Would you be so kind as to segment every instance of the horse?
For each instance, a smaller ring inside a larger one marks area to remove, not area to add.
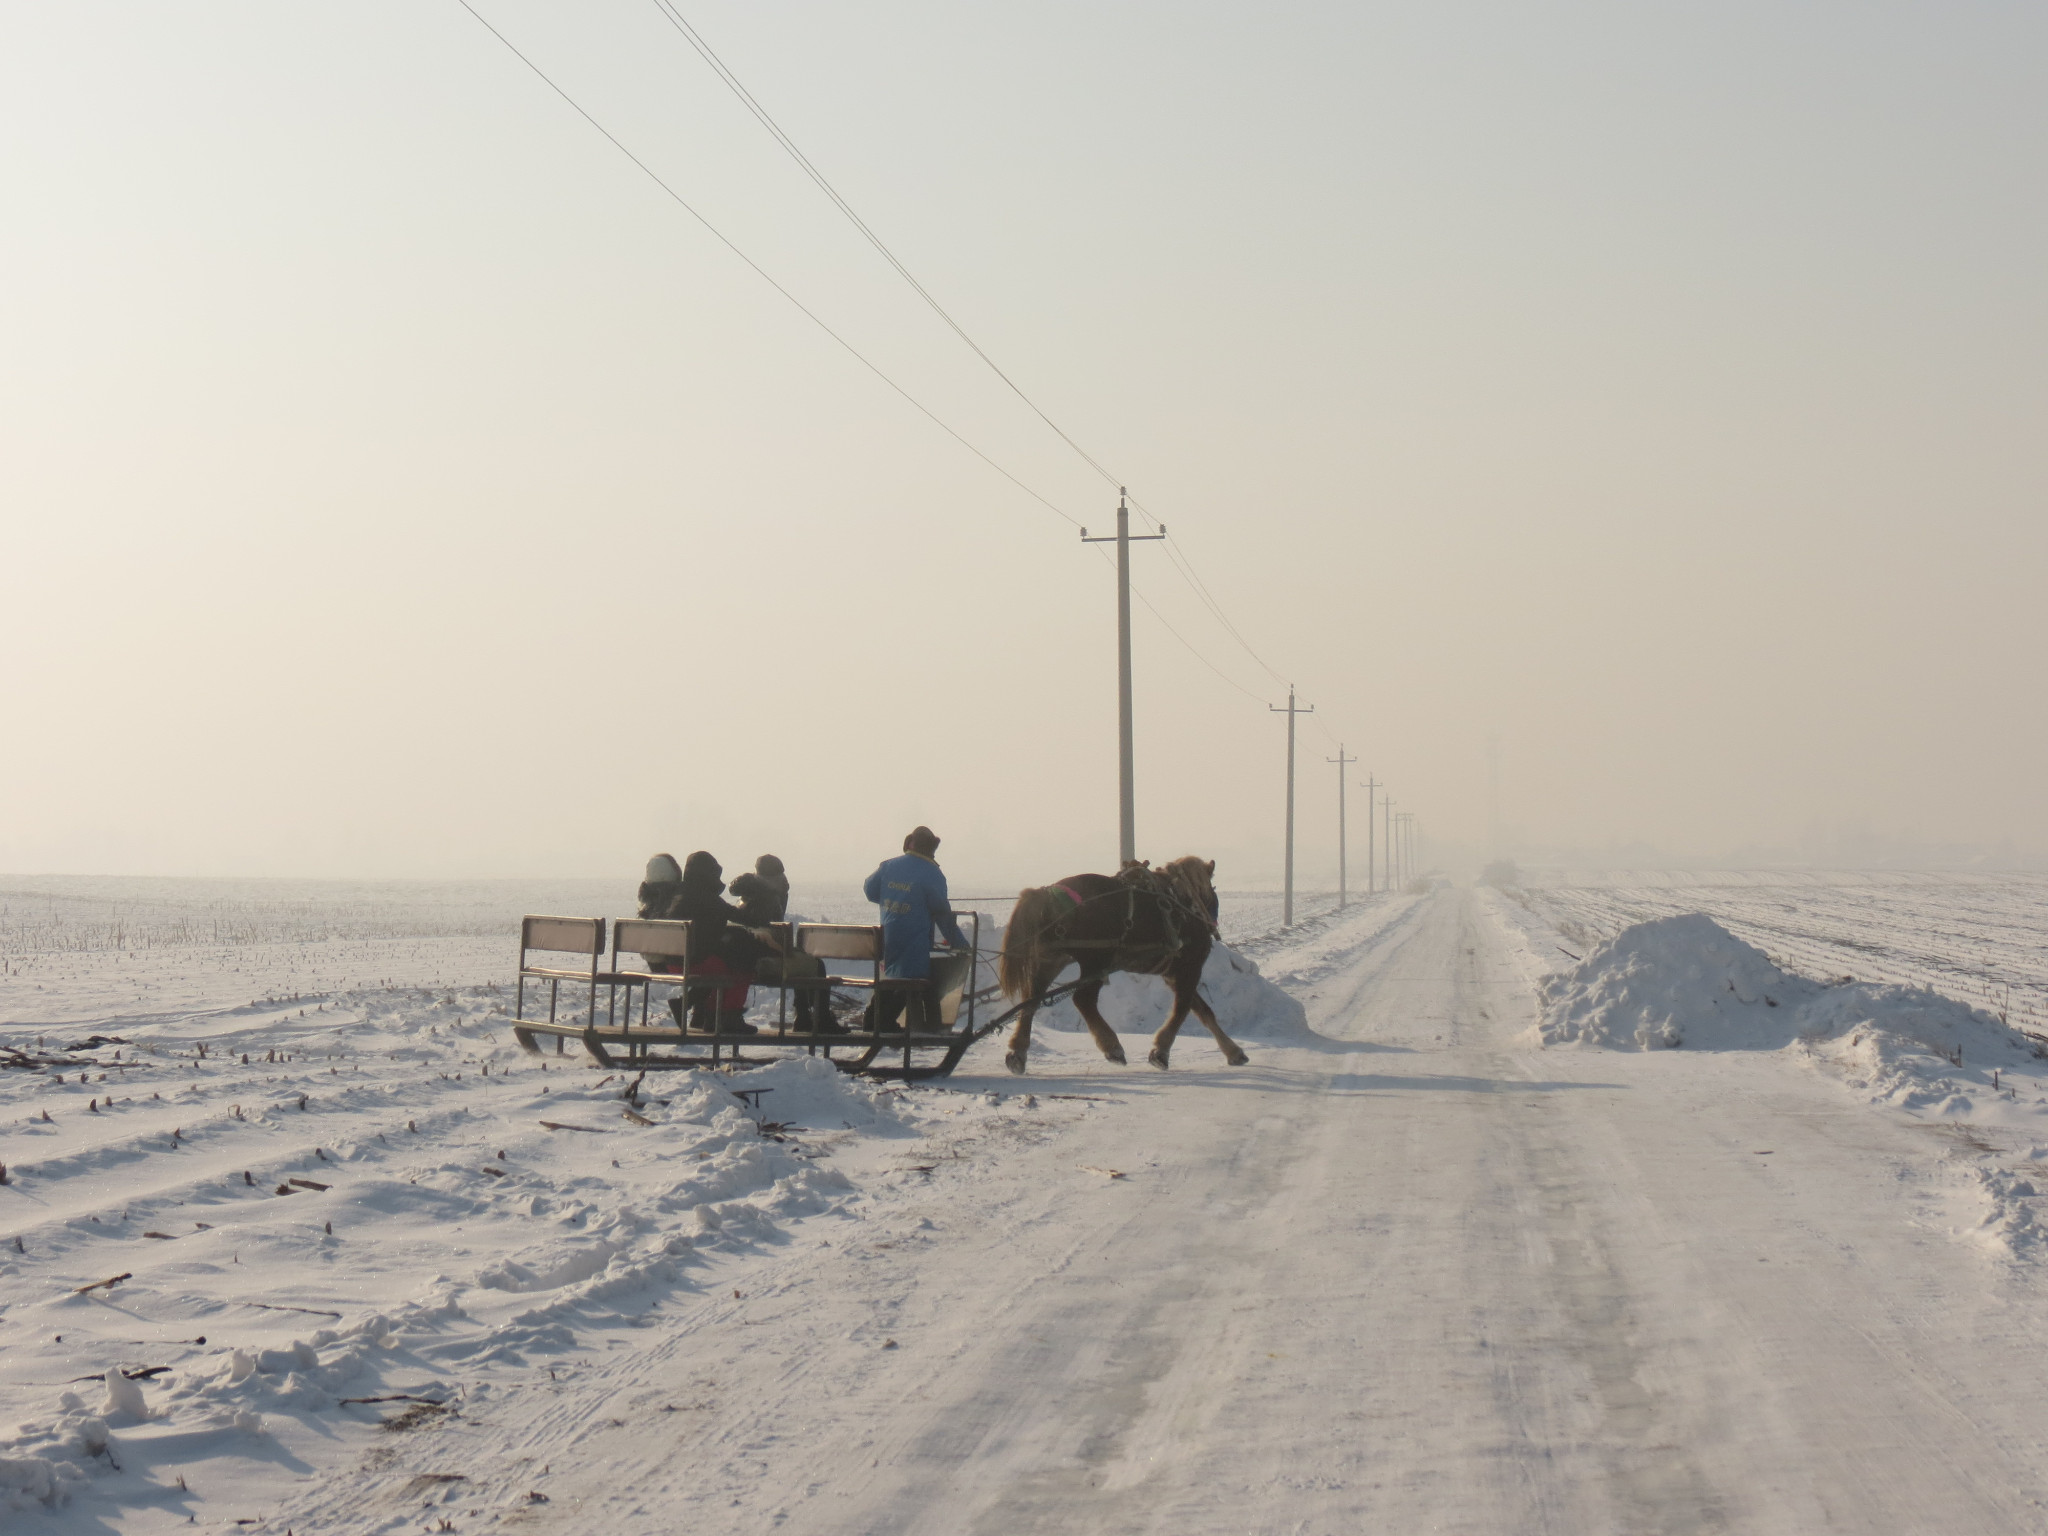
[[[999,975],[1005,997],[1025,1000],[1004,1060],[1011,1073],[1024,1074],[1033,1018],[1055,978],[1070,963],[1080,968],[1073,999],[1098,1048],[1108,1060],[1122,1065],[1127,1060],[1118,1040],[1096,1005],[1108,975],[1118,970],[1162,976],[1174,990],[1172,1014],[1154,1038],[1148,1062],[1166,1070],[1173,1041],[1191,1008],[1210,1032],[1230,1066],[1244,1066],[1249,1059],[1221,1027],[1197,987],[1217,934],[1218,901],[1212,882],[1214,862],[1187,855],[1153,870],[1144,863],[1127,863],[1116,877],[1088,873],[1020,892],[1005,935]]]

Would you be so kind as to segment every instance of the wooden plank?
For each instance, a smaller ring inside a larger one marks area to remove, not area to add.
[[[614,921],[614,947],[620,953],[637,953],[645,957],[686,960],[690,952],[690,922],[674,920],[622,919]]]
[[[882,954],[882,934],[879,926],[805,923],[796,926],[795,941],[799,952],[822,959],[875,960]]]
[[[563,953],[574,953],[594,956],[602,953],[605,946],[605,919],[572,917],[527,915],[522,921],[522,943],[524,948]]]

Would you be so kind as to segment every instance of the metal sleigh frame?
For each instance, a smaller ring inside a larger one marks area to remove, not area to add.
[[[858,1028],[834,1035],[792,1028],[789,1005],[792,993],[812,989],[829,998],[834,987],[866,991],[871,997],[920,985],[882,976],[882,935],[878,925],[775,924],[786,955],[808,955],[825,963],[822,978],[779,978],[776,1020],[755,1034],[741,1035],[725,1029],[722,995],[713,1005],[714,1027],[707,1034],[652,1021],[651,999],[655,985],[679,986],[684,997],[722,991],[744,979],[751,987],[771,984],[750,979],[689,973],[697,959],[690,923],[647,920],[527,918],[522,925],[521,972],[512,1032],[522,1049],[539,1055],[541,1038],[553,1037],[558,1055],[576,1038],[596,1064],[613,1070],[728,1069],[764,1065],[780,1056],[746,1055],[746,1048],[799,1047],[808,1055],[823,1055],[844,1073],[913,1081],[949,1075],[972,1046],[1021,1012],[1021,1004],[985,1021],[978,1014],[995,989],[975,985],[981,962],[982,914],[956,913],[969,935],[965,961],[959,980],[936,1000],[942,1029],[912,1030],[915,1007],[905,1006],[901,1029],[884,1032]],[[563,978],[587,985],[588,1004],[581,1024],[557,1018],[556,990]],[[528,951],[552,947],[590,958],[588,971],[528,965]],[[549,1014],[545,1021],[523,1017],[527,980],[550,981]],[[600,968],[607,925],[611,936],[609,968]],[[599,987],[607,993],[602,1024],[596,1006]],[[632,954],[658,965],[629,966],[622,962]],[[1070,986],[1050,989],[1041,1003],[1072,990]],[[864,967],[866,974],[846,973],[847,963]]]

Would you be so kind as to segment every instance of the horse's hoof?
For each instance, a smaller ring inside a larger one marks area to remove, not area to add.
[[[1121,1048],[1103,1052],[1106,1059],[1115,1064],[1122,1065],[1127,1064],[1127,1058]]]
[[[1249,1058],[1242,1050],[1231,1053],[1226,1059],[1228,1064],[1234,1067],[1248,1066]]]
[[[1013,1075],[1026,1075],[1026,1059],[1024,1053],[1020,1051],[1011,1051],[1004,1057],[1006,1067]]]
[[[1169,1061],[1166,1053],[1160,1049],[1155,1048],[1148,1055],[1147,1059],[1150,1065],[1162,1071],[1169,1069]]]

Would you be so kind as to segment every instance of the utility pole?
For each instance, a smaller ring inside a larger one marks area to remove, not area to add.
[[[1114,542],[1117,546],[1118,613],[1119,751],[1119,867],[1135,861],[1133,704],[1129,543],[1165,539],[1164,524],[1156,535],[1130,536],[1127,492],[1120,486],[1115,536],[1090,538],[1085,527],[1080,531],[1083,543]]]
[[[1489,862],[1500,860],[1503,856],[1499,793],[1500,737],[1496,732],[1487,737],[1489,830]]]
[[[1364,786],[1368,791],[1367,811],[1368,843],[1368,894],[1372,894],[1376,887],[1376,874],[1375,801],[1376,791],[1381,787],[1370,774]]]
[[[1383,855],[1386,878],[1386,889],[1391,893],[1399,891],[1399,884],[1395,878],[1395,854],[1394,831],[1395,816],[1393,808],[1396,803],[1391,797],[1383,797],[1382,801],[1384,820],[1384,846]]]
[[[1339,910],[1344,911],[1347,900],[1347,872],[1348,842],[1346,828],[1346,767],[1359,760],[1345,756],[1345,746],[1340,741],[1340,750],[1337,758],[1326,758],[1326,762],[1332,762],[1338,766],[1339,804],[1340,875]]]
[[[1269,706],[1269,711],[1285,713],[1287,717],[1287,755],[1285,869],[1283,906],[1283,927],[1291,927],[1294,865],[1295,786],[1295,722],[1297,714],[1314,713],[1314,706],[1297,708],[1294,688],[1290,686],[1287,705],[1284,710],[1277,706]]]

